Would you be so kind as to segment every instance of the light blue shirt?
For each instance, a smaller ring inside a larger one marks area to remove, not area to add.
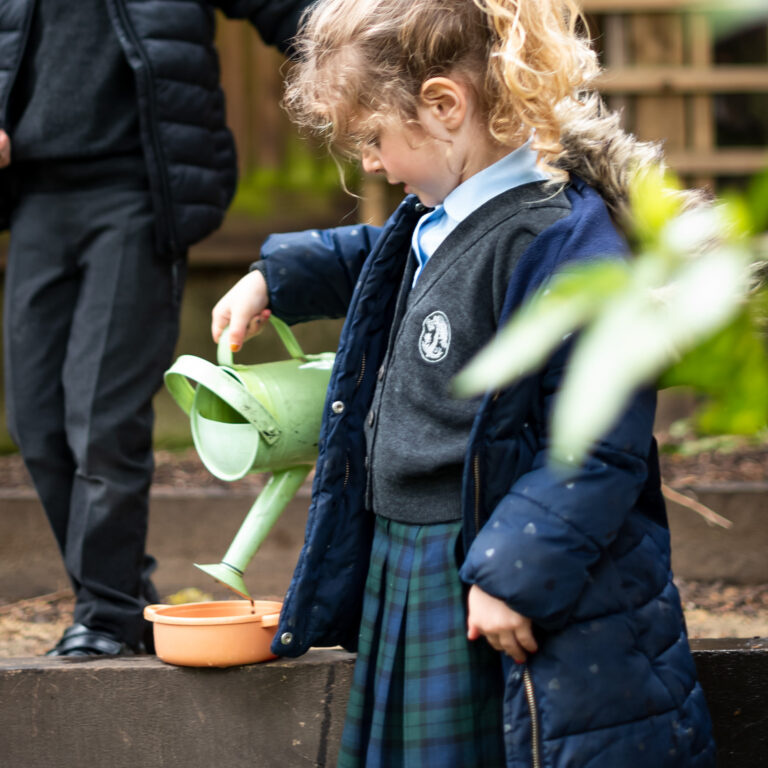
[[[536,166],[537,157],[528,142],[488,167],[473,175],[449,193],[442,204],[420,218],[412,235],[412,246],[417,262],[414,284],[429,259],[449,234],[466,218],[485,203],[500,194],[515,187],[531,182],[545,180],[550,178]]]

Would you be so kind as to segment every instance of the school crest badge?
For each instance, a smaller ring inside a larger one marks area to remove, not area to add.
[[[429,363],[439,362],[445,358],[449,350],[451,338],[451,327],[447,316],[441,311],[434,311],[424,319],[419,340],[419,351],[422,358]]]

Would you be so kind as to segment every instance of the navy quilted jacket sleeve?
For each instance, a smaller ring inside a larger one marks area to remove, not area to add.
[[[460,575],[466,582],[478,584],[483,590],[506,601],[513,608],[544,628],[557,629],[567,624],[592,577],[591,571],[613,542],[642,491],[647,477],[647,461],[655,409],[655,396],[653,392],[639,394],[609,434],[596,444],[586,462],[577,468],[551,467],[548,462],[548,423],[550,410],[563,372],[565,353],[564,349],[550,364],[542,376],[543,407],[531,469],[516,480],[499,502],[470,547]]]
[[[484,511],[489,517],[470,545],[461,573],[463,579],[506,601],[513,608],[546,629],[564,627],[576,609],[599,612],[606,607],[585,605],[594,599],[589,587],[596,565],[611,559],[608,551],[637,505],[646,483],[656,399],[653,391],[638,393],[611,431],[596,444],[583,466],[555,469],[548,463],[550,413],[566,367],[572,344],[564,344],[535,379],[537,393],[529,420],[527,446],[532,455],[523,471],[513,477],[489,476],[480,481],[490,492],[492,508]],[[520,304],[524,296],[568,262],[587,260],[604,254],[623,254],[626,246],[609,222],[601,200],[576,179],[568,193],[577,214],[559,221],[524,254],[510,290],[509,309]],[[471,450],[484,458],[482,466],[500,466],[492,457],[500,451],[494,426],[509,420],[504,411],[505,396],[490,408],[485,427],[474,436]]]
[[[381,232],[379,228],[366,225],[357,225],[324,230],[310,230],[294,233],[270,235],[261,249],[261,261],[255,266],[264,274],[269,291],[271,309],[279,317],[290,324],[323,318],[340,318],[345,316],[362,266]]]

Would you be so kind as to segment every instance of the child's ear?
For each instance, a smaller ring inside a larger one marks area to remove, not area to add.
[[[422,85],[420,93],[421,105],[423,113],[421,117],[422,123],[426,117],[450,131],[455,130],[461,126],[467,114],[468,104],[468,96],[465,86],[451,78],[441,76],[428,79]]]

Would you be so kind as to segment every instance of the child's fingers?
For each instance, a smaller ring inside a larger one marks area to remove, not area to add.
[[[475,624],[468,620],[468,626],[467,637],[469,641],[474,641],[484,636],[489,644],[496,650],[504,653],[512,657],[517,663],[523,663],[527,657],[526,651],[520,642],[514,630],[510,629],[484,632]]]
[[[229,327],[229,340],[231,351],[238,351],[241,347],[246,337],[249,325],[255,318],[249,314],[241,312],[233,312],[230,318]]]
[[[260,333],[261,333],[271,314],[271,310],[266,309],[250,319],[246,327],[244,341]]]
[[[219,302],[214,308],[212,312],[211,334],[214,342],[218,343],[221,334],[230,322],[230,309],[221,306],[222,302]]]
[[[272,313],[269,309],[265,309],[256,315],[240,314],[233,313],[230,323],[230,334],[229,338],[231,351],[238,351],[245,340],[259,334]]]
[[[234,352],[239,349],[245,339],[259,332],[263,323],[270,314],[266,307],[268,303],[266,284],[260,271],[252,271],[244,276],[217,302],[212,311],[212,334],[214,341],[218,343],[222,332],[228,325],[230,329],[230,342]]]
[[[496,650],[504,653],[510,656],[518,663],[524,663],[527,658],[527,653],[518,641],[513,631],[505,631],[497,633],[487,633],[485,636],[490,645]]]
[[[520,646],[529,652],[534,653],[539,649],[534,636],[531,622],[527,622],[515,631],[515,637]]]

